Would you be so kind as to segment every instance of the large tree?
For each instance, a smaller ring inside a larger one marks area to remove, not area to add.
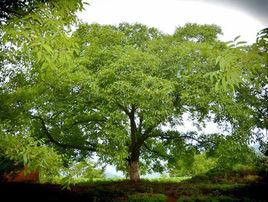
[[[44,135],[58,146],[71,146],[82,151],[95,151],[103,162],[108,162],[127,172],[131,180],[136,181],[140,178],[140,168],[161,171],[165,160],[169,164],[175,161],[175,159],[191,153],[196,149],[190,140],[200,142],[195,133],[181,133],[174,131],[172,127],[179,124],[184,113],[189,113],[200,123],[214,113],[216,122],[226,121],[235,124],[250,114],[251,110],[242,102],[236,100],[234,92],[228,88],[224,89],[214,88],[215,84],[213,78],[208,80],[207,74],[220,69],[217,59],[223,52],[230,52],[233,60],[239,60],[247,54],[239,49],[231,48],[217,39],[220,29],[216,26],[189,24],[184,27],[179,27],[173,35],[166,35],[153,28],[138,24],[121,24],[117,27],[94,25],[81,25],[73,35],[79,45],[76,58],[77,65],[74,74],[78,72],[81,77],[74,76],[72,80],[64,81],[64,78],[70,78],[70,71],[65,76],[62,69],[58,74],[63,76],[45,93],[41,97],[50,96],[49,100],[45,106],[37,105],[31,108],[38,109],[33,116],[39,119]],[[47,75],[46,81],[55,81],[54,75]],[[38,97],[36,102],[45,102]],[[167,125],[169,130],[162,129]],[[240,63],[234,65],[244,65]],[[78,147],[74,145],[83,145]],[[78,153],[79,156],[84,153]]]
[[[222,70],[223,66],[227,66],[219,56],[226,55],[230,56],[229,63],[236,67],[246,68],[252,64],[259,65],[249,60],[242,61],[247,57],[247,51],[230,47],[216,38],[221,32],[217,26],[189,24],[183,27],[179,27],[173,35],[164,34],[156,29],[137,24],[132,25],[124,23],[118,26],[82,25],[73,33],[66,31],[64,22],[50,13],[40,12],[46,18],[36,20],[36,15],[26,18],[22,23],[15,36],[7,39],[21,48],[15,50],[16,57],[11,57],[12,64],[21,65],[19,69],[1,87],[9,99],[6,106],[16,113],[16,119],[11,130],[29,132],[36,137],[45,138],[47,144],[52,145],[73,156],[82,157],[96,152],[101,162],[115,164],[117,168],[127,172],[131,180],[136,181],[140,179],[140,170],[150,169],[160,171],[163,166],[176,162],[176,158],[193,153],[197,146],[191,141],[202,142],[195,133],[180,133],[175,130],[175,126],[181,123],[182,114],[188,113],[200,124],[214,113],[214,122],[227,121],[235,125],[246,117],[250,117],[251,109],[246,106],[244,102],[238,100],[235,93],[232,89],[215,87],[215,76]],[[17,25],[9,25],[4,37],[14,36],[12,31]],[[221,84],[226,87],[226,80],[222,79]],[[29,26],[32,31],[27,33]],[[163,126],[168,126],[168,130]]]

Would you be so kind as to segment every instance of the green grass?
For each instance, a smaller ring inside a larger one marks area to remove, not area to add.
[[[85,178],[76,178],[74,179],[70,180],[71,184],[82,185],[104,184],[108,184],[112,183],[117,182],[127,181],[129,179],[123,178],[95,178],[91,179]],[[142,178],[141,181],[159,183],[178,183],[187,180],[191,179],[191,177],[186,176],[184,177],[169,177],[151,178]],[[64,182],[64,177],[55,177],[53,181],[51,182],[54,184],[62,184],[63,180]]]
[[[160,194],[144,193],[136,193],[138,194],[129,195],[128,198],[128,202],[164,202],[168,199],[167,198],[164,194]]]
[[[185,177],[168,177],[152,178],[144,178],[144,180],[147,180],[151,182],[156,182],[171,183],[176,183],[191,179],[191,177],[187,176],[183,176]]]

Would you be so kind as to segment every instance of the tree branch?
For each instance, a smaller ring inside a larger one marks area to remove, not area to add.
[[[154,125],[147,128],[142,135],[139,141],[140,141],[141,144],[147,139],[151,137],[157,137],[160,135],[153,136],[155,135],[151,135],[152,131],[162,122],[159,122]]]
[[[75,126],[75,125],[80,124],[86,124],[84,123],[89,124],[89,122],[103,122],[107,120],[103,119],[99,119],[95,117],[96,118],[92,118],[92,117],[88,119],[79,120],[72,122],[74,123],[69,124],[69,126],[64,128],[67,130],[68,130]]]
[[[63,148],[70,149],[86,150],[91,152],[95,152],[96,150],[96,145],[88,142],[86,140],[86,144],[90,147],[82,145],[70,144],[62,143],[56,140],[51,134],[47,128],[44,119],[39,116],[35,116],[31,115],[32,117],[37,119],[40,120],[41,125],[44,132],[44,133],[51,143],[52,143],[58,146]]]
[[[127,108],[122,105],[118,103],[117,102],[118,107],[124,111],[127,116],[129,116],[130,113]]]

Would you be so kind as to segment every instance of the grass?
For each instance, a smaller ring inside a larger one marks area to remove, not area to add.
[[[159,183],[164,182],[162,183],[172,182],[176,183],[181,182],[185,180],[188,180],[192,178],[188,176],[183,176],[185,177],[168,177],[152,178],[146,178],[143,180],[147,180],[151,182],[161,182]]]
[[[150,202],[164,202],[168,199],[167,198],[164,194],[160,194],[144,193],[136,193],[138,194],[129,195],[128,197],[128,201],[131,202],[143,202],[141,201]]]
[[[108,184],[126,181],[129,181],[125,178],[95,178],[91,179],[83,178],[78,178],[76,179],[72,179],[71,181],[71,185],[79,185],[84,186],[89,185],[104,184]],[[168,177],[150,178],[143,178],[140,180],[146,182],[161,183],[177,183],[182,182],[182,181],[191,179],[191,177],[186,176],[184,177]],[[64,180],[64,178],[62,177],[58,177],[54,179],[53,183],[56,184],[62,184],[62,183]]]

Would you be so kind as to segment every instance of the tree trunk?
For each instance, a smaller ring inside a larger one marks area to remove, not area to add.
[[[131,143],[129,146],[129,155],[130,155],[128,159],[128,173],[131,181],[136,182],[140,181],[139,164],[140,148],[141,146],[138,140],[137,127],[135,120],[135,106],[130,106],[132,107],[131,111],[130,111],[126,113],[129,117],[130,125],[130,137]]]
[[[139,164],[138,160],[136,161],[129,161],[128,168],[128,173],[131,181],[136,182],[138,182],[140,179],[139,168]]]

